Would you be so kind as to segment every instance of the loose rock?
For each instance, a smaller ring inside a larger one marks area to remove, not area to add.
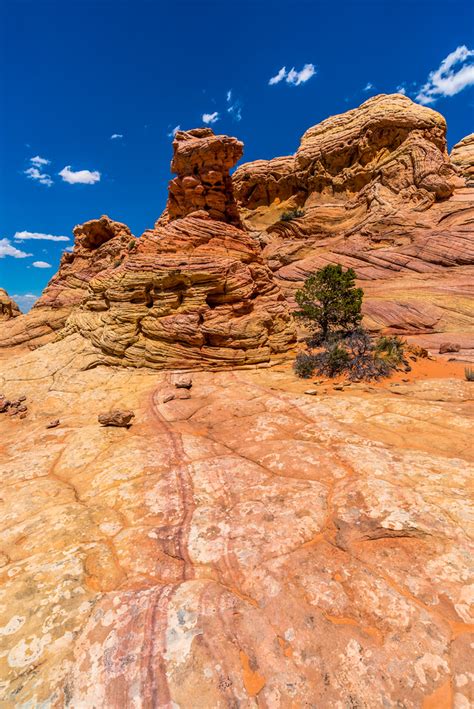
[[[130,410],[119,410],[117,409],[103,414],[99,414],[98,419],[99,423],[104,426],[127,427],[131,426],[131,421],[135,416],[134,412]]]
[[[439,354],[452,353],[458,352],[462,349],[461,348],[460,344],[448,342],[445,342],[440,344],[439,349]]]

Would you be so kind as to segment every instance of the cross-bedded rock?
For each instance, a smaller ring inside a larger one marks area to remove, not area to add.
[[[283,200],[291,196],[306,197],[313,193],[322,193],[325,197],[354,196],[372,184],[377,184],[388,197],[417,205],[422,201],[431,203],[436,199],[449,197],[460,183],[449,161],[445,143],[446,122],[439,113],[414,103],[407,96],[397,95],[377,95],[355,109],[327,119],[306,131],[295,155],[266,161],[258,161],[240,166],[234,174],[234,185],[239,203],[244,207],[252,208],[271,204],[275,198]]]
[[[71,311],[83,301],[88,289],[91,278],[108,267],[118,266],[128,255],[135,240],[128,227],[105,216],[81,224],[74,228],[74,247],[72,252],[65,251],[62,255],[58,271],[49,282],[42,295],[36,302],[30,312],[2,327],[0,334],[0,349],[25,344],[30,348],[34,348],[52,340],[65,323]]]
[[[206,210],[212,218],[240,226],[240,219],[233,193],[233,186],[229,171],[243,154],[243,144],[235,138],[223,135],[216,136],[211,128],[200,128],[185,132],[178,131],[173,142],[174,154],[170,170],[178,175],[169,184],[169,196],[167,210],[170,219],[180,218],[199,210]]]
[[[145,232],[133,253],[121,266],[103,271],[91,280],[89,292],[81,308],[75,309],[70,316],[65,332],[79,332],[91,341],[97,352],[97,362],[159,368],[218,367],[238,366],[268,362],[272,356],[286,351],[295,340],[295,330],[286,302],[260,252],[258,245],[248,233],[229,224],[212,219],[207,212],[201,211]]]
[[[474,212],[474,190],[465,187],[472,159],[471,138],[467,138],[454,149],[450,161],[445,141],[446,123],[440,114],[401,95],[381,95],[370,99],[358,108],[328,119],[306,131],[295,155],[240,165],[233,176],[236,195],[245,224],[259,233],[264,256],[291,302],[296,289],[309,274],[329,263],[338,263],[355,269],[365,293],[364,303],[367,326],[374,330],[419,334],[443,338],[442,333],[453,332],[472,348],[474,321],[472,306],[474,274],[474,246],[472,220]],[[280,220],[285,211],[296,218]]]

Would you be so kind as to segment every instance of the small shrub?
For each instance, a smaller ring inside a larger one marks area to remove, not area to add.
[[[113,263],[113,267],[116,268],[121,265],[122,261],[122,260],[120,257],[119,259],[115,259]]]
[[[474,381],[474,369],[466,367],[464,371],[465,371],[465,378],[466,380],[471,382]]]
[[[324,375],[330,377],[334,377],[342,373],[347,370],[349,362],[349,355],[346,349],[337,341],[329,341],[324,344],[322,351],[315,355],[316,370],[319,375]]]
[[[137,247],[137,243],[136,239],[131,239],[128,244],[128,251],[131,251]]]
[[[405,352],[406,342],[401,338],[397,336],[380,336],[375,345],[375,349],[376,355],[387,363],[391,368],[395,368],[403,364],[406,364],[404,356]]]
[[[388,376],[392,368],[390,364],[380,357],[367,331],[360,326],[347,336],[346,341],[346,345],[350,353],[348,367],[348,376],[350,380],[359,379],[368,381],[378,379],[382,377]]]
[[[293,220],[300,217],[304,216],[305,212],[303,209],[299,208],[295,208],[295,209],[288,210],[282,213],[280,220],[286,222]]]
[[[310,353],[304,352],[299,352],[296,357],[293,367],[295,372],[298,377],[303,378],[309,378],[312,376],[316,366],[316,356]]]

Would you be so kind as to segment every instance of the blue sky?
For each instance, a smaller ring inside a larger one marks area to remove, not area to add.
[[[0,285],[16,296],[39,295],[57,267],[62,250],[72,244],[72,226],[105,213],[128,224],[136,236],[152,225],[165,206],[171,154],[171,131],[178,125],[185,129],[203,125],[203,115],[216,132],[235,135],[245,142],[244,161],[293,153],[304,130],[329,116],[358,105],[373,94],[403,90],[443,113],[448,121],[449,147],[474,129],[474,6],[471,0],[382,0],[317,2],[293,0],[215,1],[67,0],[0,0],[0,51],[3,66],[0,81]],[[22,308],[34,299],[21,297]],[[42,236],[71,238],[53,241]]]

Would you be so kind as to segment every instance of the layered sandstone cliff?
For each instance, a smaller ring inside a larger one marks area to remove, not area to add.
[[[42,295],[36,302],[30,312],[2,327],[0,334],[0,349],[14,346],[23,345],[34,348],[52,340],[63,327],[72,310],[82,302],[88,290],[90,281],[96,274],[109,267],[121,263],[128,255],[135,240],[127,226],[104,216],[91,220],[74,228],[74,245],[72,253],[65,251],[62,255],[58,271],[49,282]]]
[[[472,219],[474,212],[474,190],[468,189],[459,169],[451,164],[446,147],[444,118],[433,110],[417,105],[403,95],[382,95],[370,99],[358,108],[328,119],[306,131],[294,156],[240,165],[233,177],[238,201],[247,227],[255,230],[264,248],[263,253],[290,302],[295,290],[309,273],[329,262],[354,267],[364,289],[366,322],[371,329],[437,337],[443,331],[452,331],[467,339],[474,330],[472,299],[474,295],[474,245]],[[281,214],[296,207],[304,214],[290,221],[281,221]]]
[[[92,343],[97,354],[94,364],[102,363],[161,368],[242,366],[269,362],[272,356],[286,351],[295,341],[295,330],[286,301],[263,258],[258,244],[240,225],[229,170],[241,154],[242,144],[232,138],[214,135],[210,129],[198,129],[175,136],[172,168],[178,175],[170,184],[167,218],[158,221],[154,229],[145,232],[122,261],[90,275],[87,292],[81,294],[81,305],[73,308],[62,337],[77,331]],[[118,244],[116,235],[108,244]]]
[[[90,281],[89,292],[80,308],[73,310],[64,333],[77,331],[90,340],[97,350],[96,362],[160,368],[178,368],[216,366],[239,366],[270,361],[271,355],[286,351],[295,340],[295,332],[286,301],[274,281],[270,270],[262,258],[258,246],[245,231],[211,218],[207,212],[201,211],[144,233],[135,251],[121,266],[103,271]]]
[[[1,326],[0,348],[22,343],[32,348],[56,338],[71,315],[71,322],[61,336],[77,329],[89,337],[108,361],[164,366],[183,362],[191,350],[194,364],[267,361],[268,353],[280,351],[291,343],[288,308],[292,309],[294,292],[308,274],[330,261],[354,268],[364,289],[366,325],[373,330],[428,336],[435,344],[446,332],[454,333],[468,346],[473,333],[474,245],[473,237],[474,189],[467,187],[472,163],[472,135],[460,142],[449,157],[446,147],[444,118],[432,109],[417,105],[404,95],[378,95],[353,110],[328,119],[306,131],[295,155],[241,165],[230,179],[229,171],[242,154],[242,143],[228,136],[215,136],[209,127],[176,133],[172,169],[177,174],[170,182],[167,209],[152,230],[135,240],[126,226],[103,217],[76,228],[74,252],[63,256],[58,272],[30,313]],[[234,296],[211,306],[214,292],[225,293],[232,286]],[[299,207],[303,215],[285,222],[280,219],[284,212]],[[269,296],[279,307],[262,320]],[[230,286],[229,269],[238,274],[237,285]],[[175,318],[186,318],[186,327],[176,326]],[[180,274],[169,280],[167,268]],[[166,307],[156,305],[162,292]],[[280,300],[283,291],[289,306]]]

